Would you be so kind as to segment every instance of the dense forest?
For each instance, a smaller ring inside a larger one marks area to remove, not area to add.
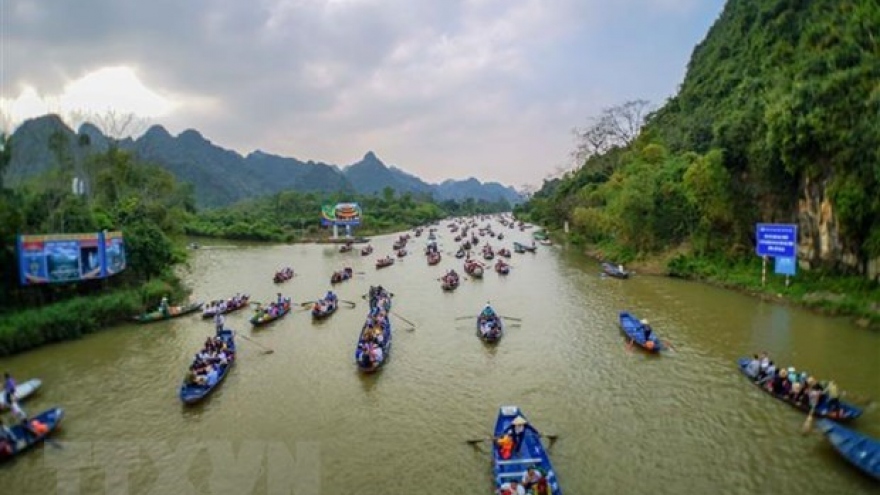
[[[637,101],[610,108],[579,130],[578,168],[549,182],[516,213],[557,229],[568,220],[573,240],[600,247],[624,260],[675,250],[682,254],[671,261],[670,272],[699,270],[698,258],[754,259],[754,229],[757,222],[799,223],[801,261],[829,273],[857,273],[877,279],[880,262],[880,90],[880,3],[873,0],[841,0],[827,3],[802,0],[730,0],[706,37],[694,50],[678,94],[651,113],[646,102]]]
[[[331,194],[306,193],[294,191],[288,191],[239,203],[230,207],[202,211],[187,224],[185,230],[190,235],[244,240],[281,241],[309,240],[328,235],[320,227],[320,214],[322,205],[331,205],[341,202],[358,202],[362,209],[361,226],[356,229],[357,235],[366,235],[403,230],[451,216],[510,211],[512,206],[504,199],[494,202],[470,199],[460,202],[452,200],[436,202],[429,196],[423,196],[406,193],[399,195],[390,187],[386,187],[381,195],[358,195],[340,192]]]

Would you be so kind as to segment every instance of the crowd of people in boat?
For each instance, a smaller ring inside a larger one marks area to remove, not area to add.
[[[539,432],[527,422],[523,416],[517,416],[495,441],[498,454],[502,460],[509,460],[513,457],[520,454],[527,431],[536,436],[540,436]],[[497,491],[497,495],[525,495],[529,493],[542,494],[549,493],[547,485],[547,473],[538,466],[531,466],[524,471],[520,480],[514,479],[501,484]]]
[[[335,308],[338,303],[338,296],[332,291],[328,291],[325,296],[321,299],[315,302],[312,309],[314,313],[322,314]]]
[[[370,312],[363,327],[361,337],[356,354],[356,360],[363,369],[372,369],[379,366],[386,357],[385,352],[390,330],[388,318],[388,309],[390,305],[390,294],[380,286],[370,288]]]
[[[249,295],[237,293],[236,295],[226,300],[218,300],[209,302],[205,307],[203,311],[205,315],[210,316],[218,313],[222,314],[232,310],[237,309],[248,303]]]
[[[265,306],[261,306],[257,308],[252,319],[255,321],[262,321],[275,319],[290,310],[291,298],[287,297],[283,297],[282,293],[277,293],[277,300],[271,302]]]
[[[458,285],[460,281],[459,275],[454,269],[450,269],[446,274],[441,277],[441,281],[443,285],[449,286]]]
[[[234,351],[228,348],[226,341],[218,335],[213,337],[208,337],[204,344],[203,349],[196,354],[185,379],[186,384],[195,386],[210,387],[216,384],[226,366],[234,360],[235,356]]]
[[[294,272],[292,268],[287,267],[275,273],[274,280],[276,282],[281,282],[289,280],[295,276]]]
[[[502,325],[500,319],[488,303],[478,317],[478,321],[480,333],[484,338],[491,339],[498,338],[502,331]]]
[[[765,351],[759,355],[755,354],[746,366],[745,372],[758,384],[775,395],[780,396],[796,404],[818,410],[826,410],[828,415],[833,415],[840,410],[840,391],[835,381],[819,382],[806,371],[798,371],[793,367],[786,368],[778,367]]]

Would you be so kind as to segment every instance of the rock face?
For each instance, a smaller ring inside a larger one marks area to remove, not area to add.
[[[862,274],[873,280],[880,280],[880,258],[860,260],[858,254],[844,242],[840,232],[832,201],[828,194],[828,187],[831,182],[831,176],[818,179],[803,178],[802,182],[797,214],[799,237],[798,253],[800,266],[805,269],[817,268],[823,266],[842,268]]]

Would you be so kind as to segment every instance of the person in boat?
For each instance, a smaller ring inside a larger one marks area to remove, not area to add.
[[[758,380],[761,369],[761,363],[758,355],[754,354],[752,358],[749,362],[745,369],[746,374],[753,379]]]
[[[535,466],[532,466],[527,469],[523,475],[521,482],[526,491],[532,490],[538,494],[543,494],[547,492],[546,488],[547,482],[544,473]]]
[[[170,310],[167,296],[163,296],[160,303],[159,308],[160,312],[164,315],[162,316],[168,317],[169,315]]]
[[[8,371],[4,373],[4,387],[3,392],[6,397],[6,403],[11,404],[15,398],[16,388],[16,382]]]
[[[218,336],[222,332],[225,326],[225,318],[223,313],[218,311],[214,317],[215,329]]]
[[[512,452],[517,455],[521,449],[524,442],[526,431],[532,431],[536,436],[540,436],[540,433],[526,421],[524,417],[518,415],[504,431],[503,434],[510,435],[513,440],[513,447]]]
[[[21,424],[26,435],[38,436],[37,432],[33,430],[29,421],[27,413],[22,408],[17,400],[14,400],[9,403],[11,415]]]
[[[491,307],[490,304],[487,303],[484,308],[481,314],[481,317],[484,318],[484,319],[494,315],[494,311]]]
[[[500,486],[497,492],[498,495],[526,495],[526,489],[519,482],[515,481],[506,482]]]
[[[13,444],[16,440],[16,436],[14,432],[10,428],[6,426],[0,417],[0,446],[5,440]]]
[[[642,319],[640,322],[645,342],[650,341],[653,333],[653,330],[649,323],[648,319]]]
[[[829,410],[833,411],[838,410],[840,406],[839,395],[840,397],[838,386],[832,379],[824,389],[823,394],[826,399],[826,404]]]

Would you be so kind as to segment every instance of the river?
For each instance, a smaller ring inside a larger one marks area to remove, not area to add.
[[[565,246],[540,247],[535,254],[514,255],[512,273],[505,278],[489,271],[483,280],[467,280],[454,293],[443,293],[436,278],[448,267],[462,272],[461,262],[449,255],[455,243],[441,227],[442,263],[429,268],[422,254],[426,238],[412,238],[409,256],[386,269],[374,269],[375,258],[390,253],[394,235],[374,238],[375,253],[367,258],[326,245],[208,245],[194,253],[186,276],[196,299],[207,300],[249,291],[255,300],[269,301],[279,289],[295,301],[314,300],[330,288],[329,274],[347,265],[363,273],[335,287],[341,299],[356,302],[356,309],[342,308],[326,322],[312,323],[308,312],[297,312],[263,329],[251,331],[246,310],[229,316],[226,324],[274,352],[239,338],[238,364],[220,389],[199,407],[183,407],[176,394],[186,366],[213,328],[197,315],[149,325],[128,325],[5,359],[0,364],[21,380],[39,376],[43,389],[23,405],[31,413],[56,405],[66,408],[63,426],[51,443],[0,467],[3,494],[81,493],[292,493],[299,495],[491,494],[491,460],[487,445],[470,446],[466,440],[490,436],[499,405],[518,404],[538,429],[559,436],[549,451],[565,494],[877,494],[876,485],[837,456],[820,434],[801,435],[805,416],[759,391],[737,372],[736,358],[763,349],[781,363],[796,365],[864,397],[880,397],[880,336],[835,319],[695,283],[645,276],[622,280],[600,278],[598,263]],[[416,325],[412,331],[396,316],[390,363],[374,376],[361,376],[352,360],[357,336],[367,310],[361,295],[378,283],[395,293],[394,311]],[[659,357],[628,349],[617,325],[617,311],[625,308],[650,320],[656,331],[676,348]],[[477,313],[488,300],[504,315],[523,319],[493,348],[475,338],[473,321],[455,318]],[[855,427],[880,439],[880,412],[871,405]],[[271,274],[286,265],[294,267],[299,276],[276,287]],[[510,240],[530,241],[529,233],[503,229]]]

